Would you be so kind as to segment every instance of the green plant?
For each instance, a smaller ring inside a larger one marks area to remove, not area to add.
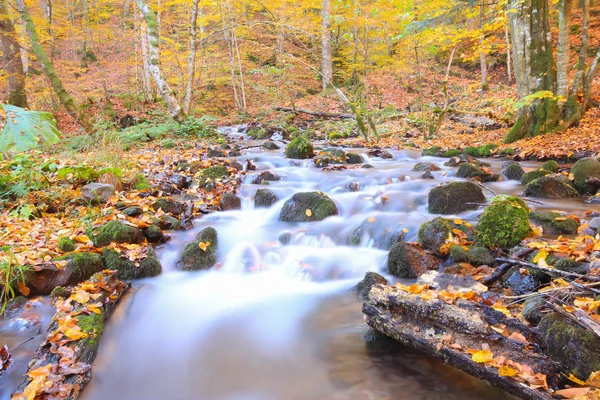
[[[113,174],[119,178],[122,178],[123,174],[122,169],[114,167],[110,167],[104,168],[97,170],[95,168],[84,165],[76,165],[60,168],[57,172],[57,176],[61,179],[73,179],[77,181],[84,182],[89,182],[93,181],[97,179],[101,176],[107,173]]]
[[[14,152],[17,153],[38,147],[42,144],[56,144],[60,139],[60,133],[57,127],[56,122],[52,114],[47,112],[34,111],[30,111],[10,105],[2,104],[0,110],[4,116],[0,114],[0,128],[2,131],[0,134],[0,153]]]
[[[34,159],[37,153],[30,154],[21,154],[14,157],[10,162],[0,169],[0,200],[15,199],[23,198],[32,191],[38,190],[50,186],[50,181],[43,172],[43,168],[35,163]]]
[[[0,313],[4,314],[8,302],[16,296],[16,290],[21,282],[24,286],[25,280],[25,274],[29,267],[20,265],[19,266],[13,252],[8,251],[8,257],[0,261],[0,279],[2,283],[2,286],[0,290],[0,302],[2,306]]]

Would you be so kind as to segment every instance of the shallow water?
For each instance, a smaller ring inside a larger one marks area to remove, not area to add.
[[[457,169],[442,166],[446,159],[422,157],[416,151],[392,151],[394,160],[364,157],[373,167],[328,172],[317,168],[308,160],[295,165],[283,157],[283,150],[273,152],[251,147],[238,159],[243,162],[251,158],[258,168],[246,176],[238,194],[242,199],[242,210],[210,214],[196,221],[192,231],[172,233],[172,240],[156,249],[165,271],[161,276],[137,282],[107,327],[94,368],[94,379],[83,395],[84,400],[122,399],[216,399],[231,400],[314,399],[503,399],[507,396],[460,372],[392,343],[379,341],[367,342],[363,337],[368,330],[361,312],[362,301],[349,291],[368,271],[384,272],[388,249],[386,245],[393,236],[402,235],[408,241],[415,241],[418,227],[433,216],[427,213],[427,194],[432,187],[452,179]],[[280,223],[277,218],[284,201],[296,192],[315,190],[327,193],[338,205],[339,215],[318,223],[298,224]],[[175,263],[184,246],[208,225],[217,228],[219,269],[206,272],[178,272]],[[262,186],[274,191],[281,200],[270,209],[253,209],[253,195]],[[417,161],[433,161],[443,168],[433,173],[435,180],[420,180],[422,173],[410,171]],[[543,208],[577,211],[587,209],[581,200],[548,202]],[[252,178],[265,169],[274,170],[283,180],[265,185],[251,185]],[[485,184],[497,193],[518,194],[522,187],[507,181]],[[349,247],[352,231],[367,219],[371,221],[358,247]],[[285,247],[278,242],[279,234],[292,233],[291,243]],[[459,215],[463,220],[476,221],[480,210]],[[499,172],[502,163],[494,160],[492,170]],[[358,184],[360,191],[352,192],[346,188]],[[360,148],[348,150],[361,154]]]

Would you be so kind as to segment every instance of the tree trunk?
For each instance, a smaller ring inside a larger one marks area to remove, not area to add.
[[[558,39],[557,68],[557,95],[566,100],[569,95],[569,88],[568,77],[570,62],[570,28],[571,16],[572,0],[560,0],[558,24],[559,24]]]
[[[8,104],[23,108],[28,108],[25,85],[25,78],[20,51],[20,47],[16,37],[16,32],[9,15],[8,15],[4,1],[0,1],[0,50],[2,54],[0,61],[2,69],[8,76],[7,89],[8,89],[7,98]]]
[[[144,0],[135,0],[136,5],[144,17],[146,24],[146,34],[148,42],[149,62],[149,68],[159,92],[165,101],[170,115],[174,120],[181,123],[185,120],[186,114],[180,106],[163,74],[161,67],[159,53],[159,47],[156,15]]]
[[[482,89],[485,90],[487,89],[487,67],[485,49],[484,50],[485,40],[484,30],[485,24],[485,0],[481,0],[480,7],[480,59],[481,75],[481,79]]]
[[[323,89],[325,90],[329,84],[330,85],[333,78],[332,49],[331,51],[331,0],[323,0],[322,3],[322,71]]]
[[[533,137],[554,130],[561,118],[557,101],[554,96],[555,82],[556,81],[553,66],[552,44],[550,40],[549,7],[547,0],[511,0],[509,18],[513,51],[514,69],[519,97],[525,104],[519,109],[517,121],[505,139],[505,143],[511,143],[526,137]]]
[[[507,78],[509,85],[512,81],[512,70],[511,51],[511,47],[509,29],[509,25],[508,21],[506,21],[505,26],[505,35],[507,50],[507,63],[506,61],[507,69]]]
[[[93,132],[93,127],[89,120],[79,112],[72,97],[66,90],[60,78],[54,68],[39,40],[35,26],[28,10],[25,5],[24,0],[16,0],[18,10],[31,45],[31,50],[40,63],[45,74],[49,80],[61,103],[72,117],[88,132]]]
[[[148,35],[146,33],[146,25],[142,14],[142,21],[140,24],[140,36],[142,59],[142,77],[144,98],[151,101],[155,98],[153,89],[152,84],[152,79],[150,71],[150,58],[148,49],[149,45]]]
[[[190,50],[188,61],[188,77],[186,91],[184,101],[184,110],[188,115],[190,112],[196,68],[195,66],[196,58],[197,24],[198,17],[201,12],[198,4],[200,0],[193,0],[192,9],[190,35]]]

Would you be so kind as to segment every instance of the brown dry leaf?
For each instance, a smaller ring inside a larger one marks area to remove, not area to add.
[[[582,397],[586,395],[592,389],[589,387],[584,387],[580,388],[573,388],[558,390],[554,393],[561,396],[567,399],[574,399]]]

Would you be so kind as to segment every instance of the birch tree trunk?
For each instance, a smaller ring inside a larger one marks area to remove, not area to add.
[[[508,20],[505,25],[505,35],[507,50],[507,63],[506,61],[507,69],[507,78],[509,85],[512,81],[512,70],[511,51],[511,47],[509,29],[509,25]]]
[[[515,76],[520,100],[537,93],[538,97],[530,99],[519,111],[517,121],[505,139],[505,143],[511,143],[526,137],[536,136],[554,130],[561,119],[560,112],[557,101],[553,96],[556,81],[553,66],[552,44],[550,38],[549,5],[547,0],[511,0],[509,7],[509,17],[513,54]],[[550,97],[538,94],[545,91],[552,93]]]
[[[165,102],[170,115],[174,120],[181,123],[185,120],[186,115],[173,93],[168,83],[163,74],[161,67],[159,53],[159,47],[157,25],[156,15],[144,0],[135,0],[136,5],[142,14],[146,22],[146,34],[148,43],[149,63],[149,70],[159,91]]]
[[[186,114],[190,113],[193,90],[196,68],[195,64],[196,62],[196,53],[197,31],[197,22],[199,13],[201,17],[201,11],[199,7],[199,0],[194,0],[192,7],[189,48],[188,71],[188,77],[186,91],[184,101],[184,110]]]
[[[331,0],[322,0],[322,71],[323,89],[324,91],[331,82],[333,78],[332,49],[331,51]]]
[[[15,28],[7,12],[4,0],[0,2],[0,50],[2,53],[0,60],[1,67],[8,77],[7,86],[7,103],[22,108],[28,108],[25,85],[25,78],[19,43],[18,44]]]
[[[484,33],[485,21],[485,0],[481,0],[480,7],[480,36],[481,34],[480,41],[480,59],[481,75],[481,79],[482,89],[485,90],[487,89],[487,67],[485,50],[484,45],[485,47],[485,37]]]
[[[71,116],[89,133],[93,132],[93,126],[87,118],[79,112],[72,97],[66,90],[60,78],[56,72],[51,62],[48,58],[45,51],[40,43],[36,29],[28,10],[25,5],[24,0],[16,0],[18,11],[30,41],[31,46],[31,50],[40,63],[45,74],[49,80],[54,90],[58,97],[60,102]]]
[[[569,86],[568,77],[570,61],[570,28],[571,16],[572,0],[560,0],[558,22],[558,41],[557,64],[557,95],[566,100],[569,95]]]
[[[148,49],[149,45],[148,36],[146,32],[146,26],[145,21],[142,14],[142,21],[140,24],[140,38],[142,57],[142,74],[143,90],[144,96],[146,100],[154,100],[154,92],[152,84],[152,77],[150,71],[150,58]]]

